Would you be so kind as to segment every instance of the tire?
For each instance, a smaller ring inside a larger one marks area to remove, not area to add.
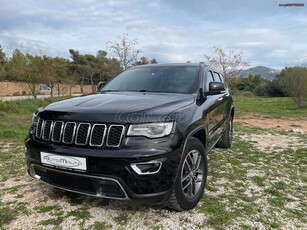
[[[233,119],[231,116],[228,122],[225,130],[220,140],[217,142],[216,147],[221,148],[230,148],[232,144],[233,136]]]
[[[176,180],[174,186],[173,191],[167,204],[169,208],[180,211],[189,210],[194,208],[202,197],[206,182],[207,176],[208,165],[204,147],[202,143],[196,138],[192,137],[188,142],[182,156],[182,160],[179,166]]]

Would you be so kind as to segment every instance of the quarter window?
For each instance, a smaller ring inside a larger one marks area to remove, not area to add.
[[[215,81],[214,76],[212,72],[213,71],[209,71],[208,77],[208,81],[211,82],[211,81]]]
[[[214,80],[217,82],[222,82],[222,80],[219,74],[220,73],[214,72]]]
[[[206,85],[206,89],[209,89],[209,83],[215,81],[214,76],[212,71],[208,71],[206,77],[207,75],[205,83]]]

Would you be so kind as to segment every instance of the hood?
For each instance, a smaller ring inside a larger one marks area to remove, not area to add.
[[[168,115],[172,112],[194,103],[196,96],[189,94],[150,93],[130,92],[109,92],[107,93],[99,93],[65,100],[51,104],[39,110],[39,116],[45,119],[55,119],[90,122],[119,123],[123,124],[128,123],[143,123],[150,122],[165,121]]]

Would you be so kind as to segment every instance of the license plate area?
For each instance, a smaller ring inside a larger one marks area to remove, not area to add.
[[[83,157],[77,157],[73,156],[61,155],[50,153],[44,152],[40,152],[41,162],[43,165],[51,167],[69,170],[74,171],[87,171],[87,159]]]

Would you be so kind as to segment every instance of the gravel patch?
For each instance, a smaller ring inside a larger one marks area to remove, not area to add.
[[[287,135],[266,133],[262,133],[264,134],[251,134],[241,135],[241,138],[246,141],[250,142],[255,148],[263,152],[269,152],[267,153],[274,151],[281,152],[285,149],[289,149],[296,150],[300,148],[307,148],[307,144],[305,144],[303,140],[300,137]]]

